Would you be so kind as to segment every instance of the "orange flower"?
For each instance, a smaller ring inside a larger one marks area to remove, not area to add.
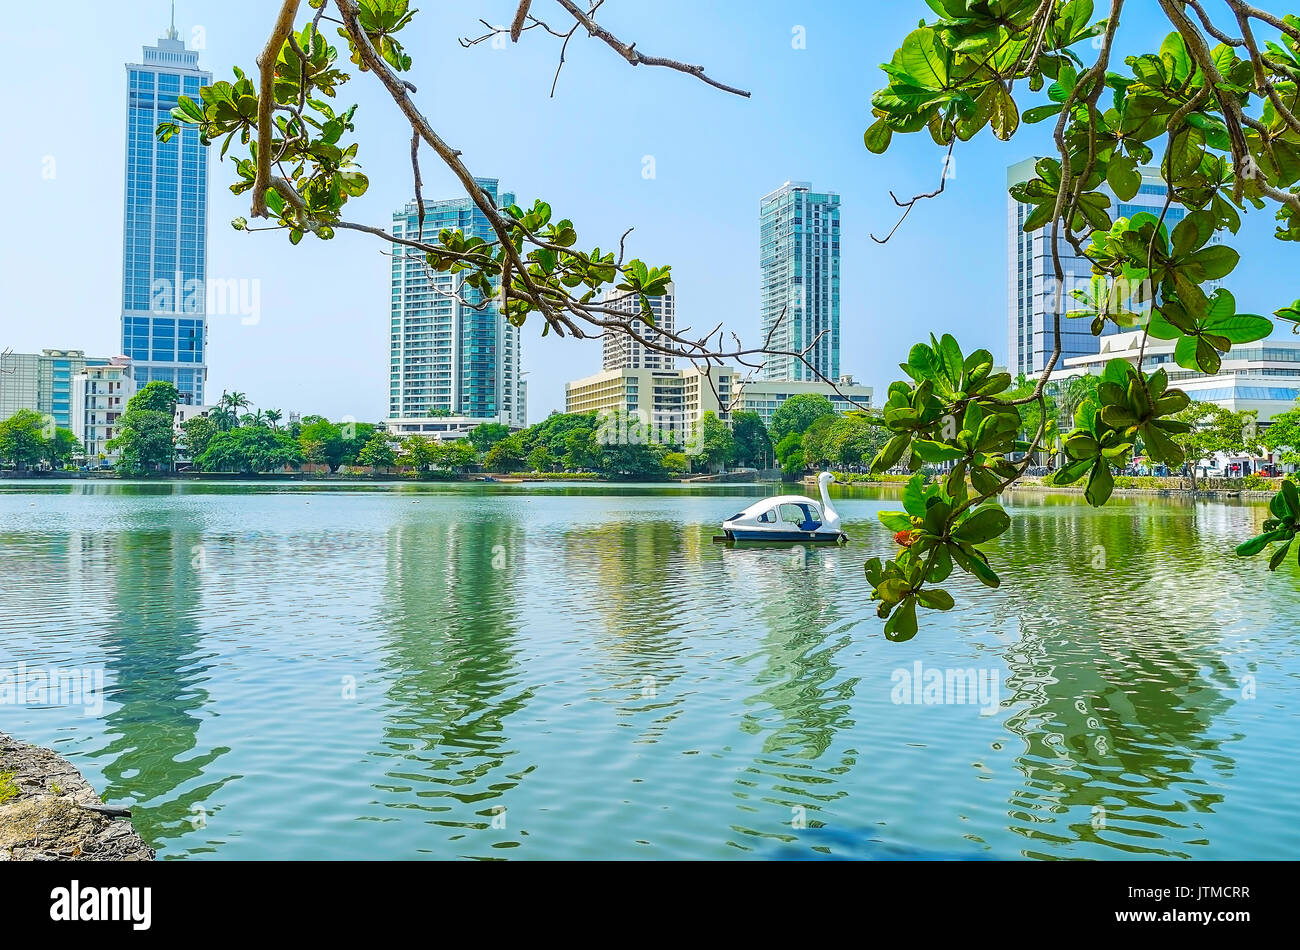
[[[896,533],[894,539],[898,544],[906,547],[910,547],[914,540],[910,531],[903,530]]]

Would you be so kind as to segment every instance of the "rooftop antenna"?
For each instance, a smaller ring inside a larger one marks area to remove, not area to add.
[[[172,0],[171,5],[171,24],[168,33],[168,38],[172,40],[178,39],[178,33],[175,26],[175,0]]]

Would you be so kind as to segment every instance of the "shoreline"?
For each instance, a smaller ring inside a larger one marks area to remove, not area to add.
[[[157,853],[135,831],[128,809],[107,806],[76,767],[51,749],[20,742],[0,731],[0,861],[80,860],[85,861],[153,861]]]

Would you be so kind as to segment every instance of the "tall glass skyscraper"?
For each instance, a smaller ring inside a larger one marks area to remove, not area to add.
[[[789,181],[760,201],[761,333],[771,349],[800,352],[818,340],[806,357],[826,379],[838,380],[840,372],[840,196],[834,192],[814,192],[810,183]],[[768,358],[761,378],[788,380],[815,380],[819,377],[794,356]]]
[[[1034,206],[1020,203],[1008,194],[1008,370],[1013,377],[1022,374],[1030,376],[1043,372],[1055,346],[1056,278],[1051,252],[1051,230],[1049,226],[1027,234],[1021,228]],[[1110,218],[1131,217],[1144,210],[1159,216],[1168,192],[1157,168],[1143,167],[1139,192],[1130,201],[1122,201],[1105,185],[1099,190],[1111,198]],[[1061,317],[1062,352],[1055,369],[1063,369],[1065,359],[1098,354],[1100,340],[1091,334],[1089,319]],[[1070,294],[1071,289],[1087,289],[1092,275],[1091,262],[1075,254],[1071,245],[1061,236],[1059,254],[1066,281],[1063,304],[1065,314],[1082,307]],[[1036,178],[1036,158],[1027,159],[1008,168],[1008,187]],[[1185,214],[1184,208],[1172,205],[1164,219],[1170,230]],[[1103,335],[1120,332],[1114,323],[1107,322]]]
[[[390,425],[396,432],[454,436],[482,421],[493,421],[516,427],[526,426],[526,395],[521,373],[520,330],[508,322],[492,300],[478,309],[483,300],[479,293],[460,285],[462,275],[431,271],[420,254],[394,243],[391,270],[390,359]],[[465,236],[492,240],[496,237],[486,217],[468,197],[427,202],[423,236],[428,241],[444,228],[461,231]],[[414,238],[420,233],[417,204],[412,201],[393,215],[393,235]],[[513,193],[499,193],[498,179],[477,179],[499,207],[515,203]]]
[[[198,53],[187,49],[173,25],[155,47],[143,47],[143,63],[126,65],[128,79],[122,305],[122,352],[134,362],[134,376],[140,388],[154,379],[174,382],[184,404],[203,405],[206,368],[207,151],[194,127],[185,126],[165,144],[154,133],[160,122],[168,121],[181,93],[199,101],[199,88],[210,83],[212,75],[198,68]]]

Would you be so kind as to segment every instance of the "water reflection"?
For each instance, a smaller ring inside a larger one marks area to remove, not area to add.
[[[725,550],[726,570],[754,604],[750,615],[762,627],[761,649],[741,661],[748,668],[755,668],[739,729],[760,739],[760,750],[737,777],[735,793],[742,817],[730,826],[736,835],[792,843],[803,828],[818,829],[823,825],[817,814],[849,793],[839,778],[855,767],[859,755],[853,748],[836,748],[839,735],[853,728],[852,702],[859,677],[845,675],[838,654],[853,645],[852,622],[846,618],[832,575],[849,567],[838,549],[738,547]],[[745,851],[753,850],[756,841],[731,839],[728,844]],[[824,850],[830,845],[813,835],[815,849]]]
[[[102,645],[111,710],[105,714],[104,745],[88,754],[103,761],[104,800],[136,802],[132,815],[138,830],[154,845],[201,828],[202,803],[229,780],[213,770],[213,764],[230,749],[222,746],[200,749],[199,735],[203,709],[212,702],[205,685],[213,653],[204,651],[199,621],[201,610],[201,583],[197,560],[203,530],[195,518],[177,513],[168,529],[150,527],[153,519],[143,512],[131,516],[120,532],[99,536],[80,552],[84,570],[102,570],[111,580],[112,614],[104,629]]]
[[[599,682],[592,689],[593,698],[613,706],[620,727],[639,729],[634,742],[652,744],[660,740],[685,707],[690,692],[684,692],[679,681],[686,671],[679,659],[688,647],[679,631],[700,619],[701,602],[691,580],[698,575],[701,551],[696,532],[683,532],[680,525],[661,520],[632,522],[604,522],[565,531],[560,552],[565,588],[588,602],[596,623],[580,626],[587,644],[583,658]]]
[[[1232,705],[1232,673],[1222,658],[1221,637],[1206,606],[1203,585],[1212,583],[1212,549],[1198,541],[1194,506],[1160,507],[1123,500],[1103,517],[1056,505],[1050,519],[1019,519],[998,548],[1017,562],[1053,565],[1050,577],[1029,577],[1007,602],[1005,611],[1018,617],[1018,637],[1003,653],[1018,706],[1005,725],[1024,745],[1015,762],[1025,781],[1010,800],[1010,829],[1031,840],[1023,852],[1030,857],[1058,857],[1053,846],[1096,845],[1137,855],[1191,857],[1195,846],[1209,843],[1199,817],[1224,802],[1223,785],[1235,764],[1212,727]],[[1159,603],[1161,610],[1135,614],[1133,606],[1144,603]],[[1050,604],[1050,621],[1043,616],[1043,604]]]
[[[460,831],[412,842],[416,851],[447,857],[434,843],[463,840],[466,831],[490,829],[506,795],[534,769],[511,740],[505,722],[524,708],[533,691],[521,683],[517,641],[518,590],[515,583],[524,536],[519,523],[490,517],[467,524],[425,518],[407,518],[390,528],[387,538],[387,584],[384,623],[382,668],[389,677],[382,745],[371,754],[381,759],[388,782],[377,788],[384,808],[424,812],[428,823]],[[518,842],[505,838],[492,842],[491,848],[514,847]]]

